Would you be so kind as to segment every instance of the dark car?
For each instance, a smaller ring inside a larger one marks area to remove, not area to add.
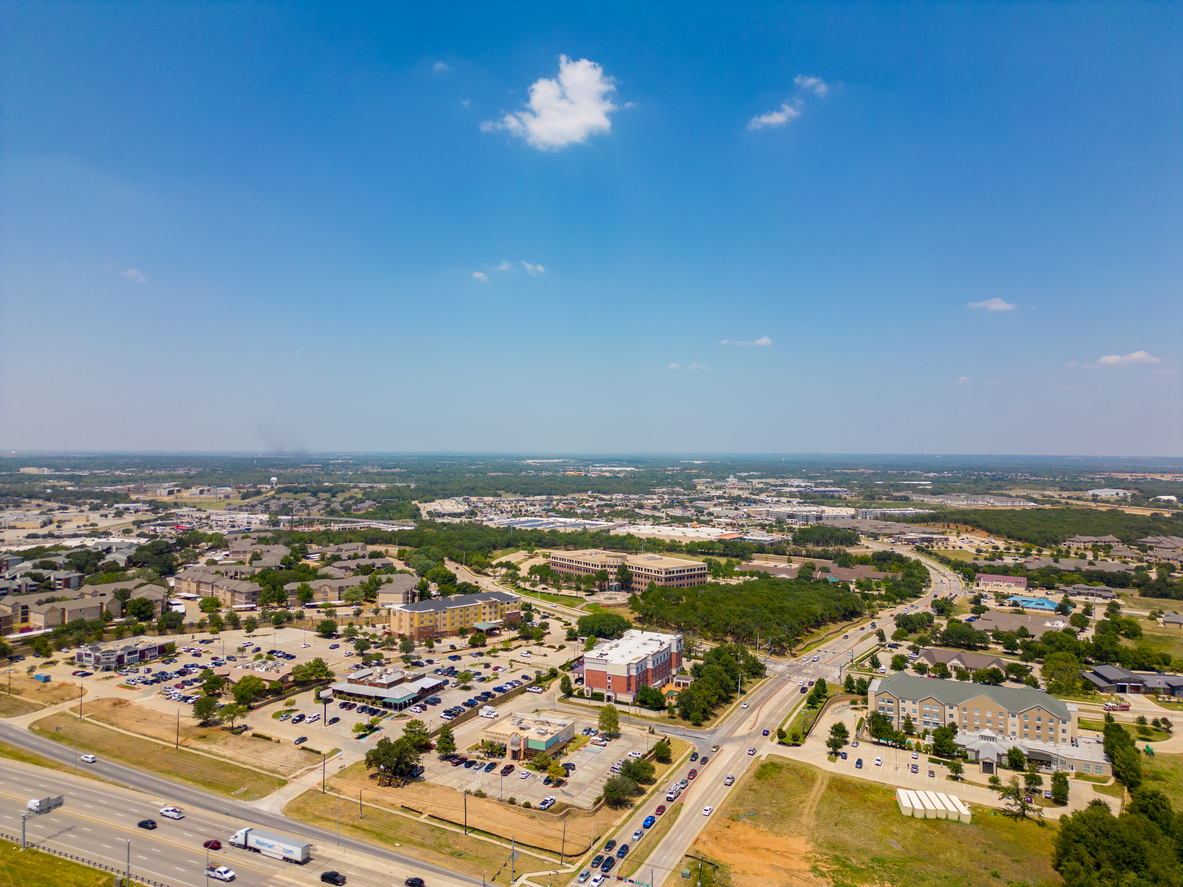
[[[220,840],[212,839],[204,842],[203,847],[210,850],[220,850],[222,847]]]
[[[335,643],[329,645],[329,649],[338,649],[340,645]],[[338,873],[332,872],[334,873],[325,873],[325,875],[322,875],[322,880],[325,880],[328,874],[332,874],[336,875]],[[340,883],[344,883],[343,879]]]
[[[515,765],[511,764],[507,764],[502,768],[500,772],[502,776],[508,775],[514,771]]]
[[[655,815],[660,816],[666,812],[666,805],[659,805],[655,811]]]
[[[688,779],[695,779],[699,772],[695,769],[691,769],[688,773]]]
[[[699,764],[701,766],[705,766],[709,761],[709,757],[704,756],[700,759]]]
[[[764,729],[762,735],[764,736],[768,736],[770,735],[770,731],[768,729]]]
[[[325,883],[332,884],[340,886],[346,884],[346,877],[337,871],[326,871],[321,874],[320,880]]]
[[[617,860],[613,857],[608,857],[601,866],[601,870],[604,874],[610,872],[615,865]]]
[[[327,725],[332,725],[338,723],[340,720],[340,718],[335,716],[326,721]]]
[[[610,840],[606,842],[603,848],[605,852],[610,852],[616,847],[617,843],[615,840]]]
[[[561,765],[568,773],[572,773],[576,771],[576,766],[571,763],[564,763]]]
[[[496,761],[490,761],[485,765],[484,770],[485,773],[491,772],[495,769],[497,765]]]
[[[417,877],[409,877],[404,881],[405,887],[424,887],[424,879]]]
[[[150,819],[140,820],[137,824],[139,828],[149,830],[153,830],[157,828],[157,823]]]
[[[621,844],[616,853],[616,858],[623,859],[628,853],[630,848],[628,844]]]
[[[308,741],[307,737],[302,736],[293,741],[295,745],[302,745]]]
[[[693,751],[690,757],[690,761],[693,762],[697,761],[699,757],[699,753],[697,751]]]
[[[603,854],[597,854],[593,859],[591,863],[591,868],[599,868],[603,864],[605,857]]]

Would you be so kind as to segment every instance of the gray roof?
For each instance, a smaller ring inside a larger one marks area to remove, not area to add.
[[[898,698],[921,699],[931,697],[945,705],[958,705],[976,696],[986,696],[1008,711],[1020,711],[1036,706],[1041,706],[1057,717],[1066,720],[1070,717],[1067,704],[1039,690],[1027,687],[1013,688],[957,681],[925,678],[900,672],[879,680],[874,692],[886,692]]]
[[[440,612],[448,609],[492,601],[499,601],[505,603],[512,603],[519,600],[518,596],[509,593],[496,591],[485,591],[480,593],[465,595],[458,595],[436,598],[398,606],[397,609],[413,612]]]

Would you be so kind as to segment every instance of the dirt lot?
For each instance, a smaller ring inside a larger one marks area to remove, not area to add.
[[[6,718],[15,717],[39,710],[43,707],[22,697],[0,692],[0,718]]]
[[[182,714],[180,726],[180,743],[182,748],[194,748],[212,752],[254,767],[287,776],[320,761],[319,755],[314,756],[289,743],[269,742],[246,735],[238,736],[214,727],[199,727]],[[83,705],[87,717],[116,727],[174,744],[177,737],[177,722],[174,716],[121,699],[104,698]]]
[[[77,728],[78,749],[168,777],[192,783],[212,791],[235,796],[242,800],[252,800],[268,794],[286,783],[284,779],[190,752],[124,734],[87,719],[78,722],[77,717],[64,713],[56,713],[33,722],[30,729],[40,735],[65,744],[73,744]]]
[[[80,689],[76,684],[52,681],[46,684],[35,681],[27,674],[14,672],[11,676],[6,674],[0,676],[0,691],[7,693],[11,677],[11,693],[42,705],[51,705],[78,698]]]
[[[332,794],[322,794],[317,790],[309,790],[284,806],[284,815],[329,829],[335,829],[339,810],[341,832],[350,836],[390,847],[474,878],[488,873],[490,884],[505,885],[509,883],[509,849],[472,836],[468,837],[425,821],[413,819],[367,805],[363,820],[359,818],[359,809],[355,799],[345,798],[338,808],[338,799]],[[514,863],[516,877],[526,872],[547,870],[554,867],[554,863],[522,852]]]
[[[1055,826],[1020,821],[976,809],[972,824],[903,818],[890,789],[862,781],[829,776],[809,766],[790,762],[770,761],[751,771],[693,847],[723,866],[734,887],[762,887],[770,883],[781,885],[896,885],[913,887],[1016,882],[1041,887],[1063,883],[1050,865],[1050,850],[1055,837]]]
[[[557,852],[564,848],[568,855],[579,855],[609,831],[618,814],[605,808],[592,815],[573,811],[566,816],[566,843],[562,845],[564,818],[470,795],[467,804],[469,827],[507,838],[514,837],[527,845]],[[402,805],[459,824],[464,822],[463,794],[451,788],[429,782],[415,781],[403,789],[378,788],[375,780],[365,773],[364,764],[359,762],[342,771],[331,783],[340,786],[343,795],[356,797],[363,788],[367,802],[372,798],[378,803],[391,806]]]

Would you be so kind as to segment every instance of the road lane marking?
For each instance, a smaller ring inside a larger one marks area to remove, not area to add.
[[[103,844],[101,846],[105,849],[112,849],[111,845],[107,845]]]

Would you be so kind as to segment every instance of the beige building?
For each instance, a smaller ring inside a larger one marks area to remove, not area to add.
[[[706,563],[652,554],[631,554],[594,549],[554,552],[550,556],[550,566],[552,570],[572,575],[587,576],[603,571],[608,574],[610,582],[615,582],[618,568],[623,564],[632,576],[628,590],[641,591],[652,582],[660,586],[675,587],[688,587],[706,582],[709,578],[709,571]]]
[[[390,629],[393,634],[405,636],[417,641],[430,637],[458,634],[461,629],[494,629],[508,623],[521,623],[521,597],[505,592],[489,591],[475,594],[448,596],[411,603],[394,605],[391,609]]]
[[[549,715],[543,716],[521,713],[497,718],[482,732],[482,738],[506,746],[508,758],[512,760],[526,760],[541,752],[551,754],[571,741],[574,736],[574,720]]]

